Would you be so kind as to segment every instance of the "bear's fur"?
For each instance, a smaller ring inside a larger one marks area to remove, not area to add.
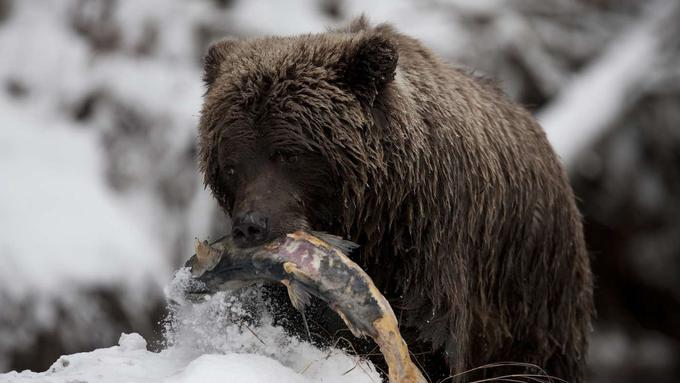
[[[227,213],[234,214],[254,194],[263,196],[247,203],[250,210],[269,193],[289,202],[271,209],[274,220],[283,214],[285,223],[273,223],[273,236],[300,228],[330,231],[358,242],[362,248],[358,261],[392,302],[407,340],[417,350],[430,350],[425,370],[435,382],[447,362],[446,375],[491,363],[511,361],[536,364],[552,375],[573,382],[582,382],[592,307],[591,274],[579,216],[570,185],[541,128],[527,111],[509,100],[492,84],[449,66],[416,40],[401,34],[388,25],[369,26],[362,17],[345,29],[295,37],[268,37],[241,41],[227,40],[213,44],[205,60],[205,80],[208,86],[199,126],[199,159],[206,183]],[[493,369],[459,376],[457,380],[496,375]],[[268,174],[259,189],[248,182],[264,172]],[[292,148],[279,163],[275,145]]]

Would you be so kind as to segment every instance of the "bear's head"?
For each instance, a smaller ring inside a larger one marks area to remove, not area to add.
[[[222,207],[232,217],[232,232],[235,242],[242,247],[257,245],[283,234],[300,229],[320,230],[346,235],[362,206],[363,195],[376,172],[383,171],[380,143],[370,131],[378,125],[375,103],[388,90],[395,76],[398,54],[395,42],[379,30],[364,29],[285,38],[273,37],[241,41],[225,40],[212,44],[205,59],[204,79],[207,87],[199,128],[199,162],[205,181]]]

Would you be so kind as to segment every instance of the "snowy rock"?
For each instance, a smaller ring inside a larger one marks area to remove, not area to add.
[[[146,340],[140,335],[136,333],[126,334],[127,333],[122,333],[119,340],[119,345],[121,350],[123,351],[146,350],[147,344]]]

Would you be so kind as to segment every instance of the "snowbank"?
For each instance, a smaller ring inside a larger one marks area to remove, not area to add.
[[[148,351],[146,340],[136,333],[122,334],[117,346],[60,357],[47,371],[39,373],[29,371],[19,372],[14,371],[0,376],[0,383],[40,382],[45,383],[65,383],[85,381],[89,383],[152,383],[267,382],[296,383],[311,382],[344,383],[381,382],[380,376],[369,362],[335,348],[321,349],[290,336],[279,327],[273,326],[257,290],[252,289],[236,294],[221,293],[204,299],[200,304],[190,304],[184,300],[182,292],[189,282],[187,270],[181,270],[173,282],[166,290],[168,297],[178,304],[166,324],[167,347],[159,353]]]
[[[298,370],[287,366],[276,360],[262,355],[244,353],[216,354],[201,354],[192,349],[179,347],[172,348],[156,353],[147,351],[146,342],[139,334],[121,334],[118,346],[60,357],[46,372],[37,373],[28,371],[20,372],[11,372],[0,376],[0,382],[13,383],[35,382],[48,383],[96,382],[101,383],[222,383],[226,382],[253,383],[272,382],[289,383],[326,382],[332,383],[353,382],[380,382],[379,378],[375,372],[369,373],[355,367],[356,363],[346,356],[337,356],[316,362],[331,371],[325,371],[317,367]]]

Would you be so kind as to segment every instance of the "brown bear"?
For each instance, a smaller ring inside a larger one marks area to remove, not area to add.
[[[241,246],[252,246],[297,229],[311,229],[341,235],[362,245],[354,256],[392,303],[405,336],[433,382],[458,373],[452,380],[463,381],[506,373],[486,365],[510,361],[541,366],[548,374],[573,382],[582,382],[592,307],[592,282],[580,217],[568,179],[539,125],[526,110],[510,101],[490,83],[444,63],[417,40],[401,34],[389,25],[370,26],[362,17],[344,29],[292,37],[266,37],[240,41],[226,40],[213,44],[205,59],[206,93],[199,126],[199,161],[205,180],[223,209],[232,217],[232,237]],[[462,372],[480,366],[490,367],[467,373]]]

